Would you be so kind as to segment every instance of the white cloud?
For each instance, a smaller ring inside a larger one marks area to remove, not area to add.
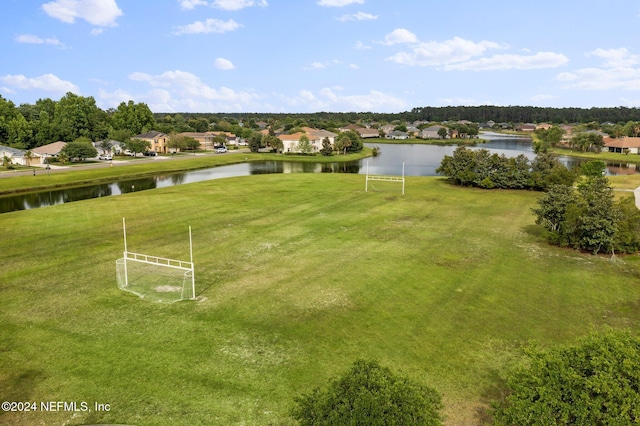
[[[499,70],[509,70],[513,69],[522,70],[553,68],[565,65],[570,61],[565,55],[552,52],[539,52],[534,55],[519,55],[511,54],[495,55],[491,57],[481,58],[477,60],[469,61],[447,65],[443,68],[446,70],[476,71]]]
[[[254,93],[243,91],[236,91],[227,87],[213,88],[204,82],[197,76],[188,72],[177,70],[175,71],[167,71],[158,75],[136,72],[129,75],[130,80],[140,82],[147,83],[152,89],[144,95],[138,95],[134,99],[141,99],[147,103],[153,111],[160,112],[189,111],[213,111],[217,110],[232,111],[241,111],[250,108],[257,109],[257,101],[259,97]]]
[[[323,61],[325,62],[318,61],[314,62],[310,65],[306,67],[302,68],[305,70],[311,70],[322,69],[327,68],[333,65],[337,65],[342,63],[341,61],[334,59],[335,60]]]
[[[236,30],[242,26],[230,18],[227,22],[216,19],[208,19],[205,21],[197,21],[191,24],[177,27],[173,34],[177,35],[186,34],[197,34],[204,33],[202,34],[215,33],[223,33]]]
[[[603,49],[597,49],[594,51],[588,53],[587,56],[595,56],[604,59],[605,61],[602,66],[607,68],[612,67],[626,67],[636,65],[640,62],[640,55],[633,55],[625,48],[621,48],[617,49],[611,49],[607,50]]]
[[[433,41],[417,43],[410,51],[400,52],[386,59],[400,64],[412,66],[429,66],[433,67],[444,66],[467,61],[477,56],[481,56],[487,49],[498,49],[503,47],[498,44],[493,42],[485,41],[475,42],[458,37],[442,42],[437,42]]]
[[[52,38],[43,39],[38,36],[30,34],[23,34],[16,37],[16,41],[20,43],[39,44],[44,44],[62,47],[64,46],[58,39]]]
[[[640,90],[640,69],[628,67],[621,67],[617,68],[606,69],[596,68],[590,68],[580,69],[573,72],[568,72],[557,74],[556,80],[566,83],[564,87],[569,89],[592,90],[610,90],[614,89],[631,90]]]
[[[399,28],[386,35],[383,44],[390,45],[408,43],[416,43],[418,40],[415,34],[403,28]]]
[[[64,94],[68,92],[79,93],[79,87],[69,81],[65,81],[52,74],[44,74],[40,76],[32,78],[28,78],[23,75],[12,75],[0,76],[0,83],[3,83],[11,89],[32,90],[40,90],[48,92]]]
[[[90,33],[91,35],[96,36],[101,34],[105,31],[104,30],[103,28],[95,28],[90,31]]]
[[[640,90],[640,69],[633,66],[640,64],[640,56],[631,53],[625,48],[618,49],[597,49],[587,54],[587,58],[592,56],[605,60],[600,67],[592,67],[579,69],[574,71],[561,73],[556,76],[556,80],[565,83],[564,89],[591,90]]]
[[[207,2],[203,0],[179,0],[180,5],[183,9],[187,10],[191,10],[198,6],[202,5],[205,6],[207,5]]]
[[[353,4],[364,4],[364,0],[319,0],[317,4],[321,6],[330,7],[342,7],[347,6]]]
[[[232,11],[239,10],[244,8],[256,6],[265,7],[268,5],[266,0],[261,0],[257,1],[251,0],[214,0],[212,3],[212,7]]]
[[[361,12],[357,12],[359,13],[351,14],[344,15],[335,19],[339,20],[340,22],[354,21],[376,20],[379,16],[367,13]]]
[[[360,41],[358,41],[355,46],[356,49],[361,50],[365,50],[372,49],[372,47],[368,45],[366,45]]]
[[[394,111],[403,110],[407,108],[406,102],[400,98],[377,91],[372,90],[365,94],[359,95],[344,95],[337,92],[341,88],[324,88],[317,93],[307,90],[301,90],[297,97],[288,99],[288,103],[292,106],[303,107],[310,111],[328,110],[335,111]]]
[[[360,67],[356,64],[349,64],[349,68],[352,69],[360,69]]]
[[[74,23],[76,19],[83,19],[93,25],[109,27],[110,26],[117,26],[116,19],[123,14],[122,10],[118,7],[115,0],[55,0],[42,5],[42,9],[50,16],[67,23]]]
[[[234,64],[230,61],[224,58],[218,58],[214,61],[214,65],[217,69],[224,70],[230,70],[235,69],[235,68]]]

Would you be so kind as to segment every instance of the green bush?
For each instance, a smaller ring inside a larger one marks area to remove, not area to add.
[[[511,373],[507,382],[511,394],[494,406],[494,425],[628,425],[640,423],[640,340],[627,332],[610,332],[602,335],[591,335],[574,346],[546,351],[530,352],[528,365]]]
[[[316,389],[310,394],[295,399],[297,404],[291,415],[303,425],[441,425],[441,419],[439,412],[442,406],[440,395],[434,390],[426,386],[418,384],[403,376],[394,374],[388,369],[373,361],[357,360],[350,369],[342,377],[332,380],[326,390]]]

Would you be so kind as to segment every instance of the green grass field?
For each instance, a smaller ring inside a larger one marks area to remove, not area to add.
[[[613,327],[638,329],[640,322],[640,256],[619,257],[617,261],[547,246],[530,210],[540,193],[524,191],[489,191],[452,187],[440,178],[407,177],[406,196],[397,189],[364,193],[364,176],[347,174],[289,174],[231,178],[128,194],[0,215],[0,266],[0,392],[3,401],[72,401],[109,404],[110,411],[69,412],[0,413],[1,424],[204,424],[287,425],[294,397],[326,383],[328,379],[343,372],[359,357],[371,359],[435,388],[443,395],[447,424],[482,424],[488,402],[504,393],[503,379],[509,368],[522,362],[523,347],[535,340],[543,348],[570,342],[591,332]],[[122,216],[126,217],[129,250],[188,261],[188,225],[193,229],[197,300],[172,304],[154,304],[117,289],[115,260],[122,256]]]

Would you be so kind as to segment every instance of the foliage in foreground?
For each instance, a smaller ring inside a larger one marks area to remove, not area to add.
[[[435,171],[445,176],[453,183],[463,186],[471,186],[489,189],[495,188],[506,189],[528,189],[543,190],[554,184],[572,185],[575,180],[576,175],[559,162],[555,154],[543,153],[537,155],[536,159],[532,162],[523,154],[513,158],[509,158],[504,155],[492,154],[486,149],[473,150],[460,145],[454,152],[452,156],[444,156],[440,166]]]
[[[292,413],[293,417],[303,425],[441,425],[441,419],[439,411],[442,407],[441,398],[437,392],[429,387],[418,384],[403,376],[394,374],[388,368],[382,367],[375,361],[357,360],[348,372],[338,379],[332,380],[325,392],[318,387],[310,394],[295,399],[297,404]]]
[[[592,335],[582,340],[579,344],[565,348],[531,353],[529,365],[513,372],[508,379],[508,386],[511,393],[504,402],[494,408],[495,425],[627,425],[640,423],[640,340],[627,332],[610,332],[603,335]]]

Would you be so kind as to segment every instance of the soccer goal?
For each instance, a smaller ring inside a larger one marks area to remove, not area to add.
[[[128,251],[127,244],[126,222],[123,217],[124,250],[122,258],[116,260],[117,283],[119,288],[137,295],[142,298],[160,303],[171,303],[183,300],[195,300],[195,279],[193,257],[191,227],[189,227],[189,241],[190,261],[177,260]]]
[[[368,160],[366,166],[366,171],[365,192],[369,192],[370,187],[372,191],[388,191],[390,190],[389,186],[391,185],[395,186],[396,183],[401,183],[402,196],[405,192],[405,166],[403,161],[402,170],[402,177],[396,176],[372,175],[369,174]]]

